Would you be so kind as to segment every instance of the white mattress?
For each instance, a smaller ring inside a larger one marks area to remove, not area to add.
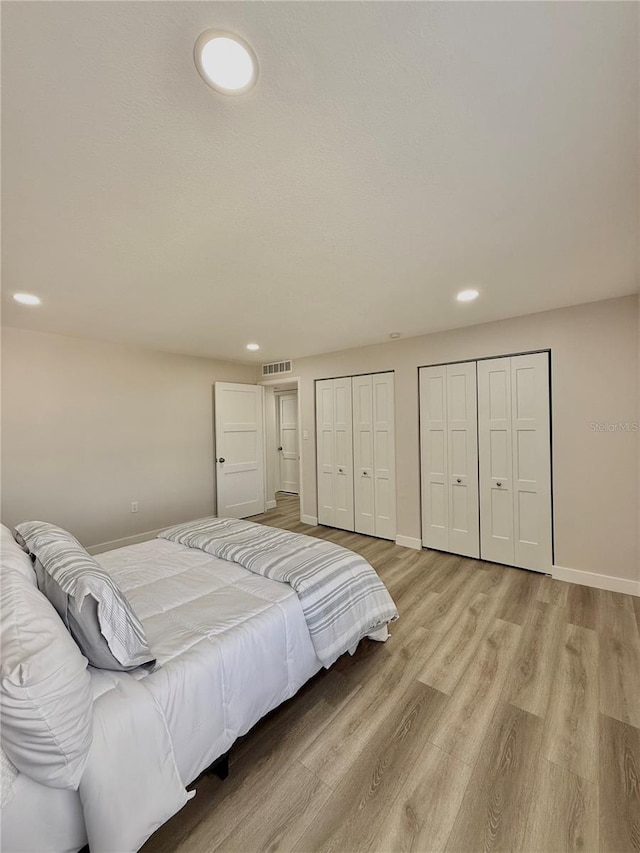
[[[186,786],[209,764],[229,749],[237,737],[247,732],[262,716],[293,695],[320,668],[296,593],[288,586],[253,574],[241,567],[172,542],[159,539],[111,551],[96,558],[115,577],[141,619],[158,664],[152,673],[142,669],[127,673],[91,670],[95,698],[123,679],[142,677],[165,713],[180,776]],[[19,776],[13,801],[2,810],[2,849],[7,853],[22,851],[77,850],[86,840],[77,792],[52,790]],[[30,815],[26,831],[23,816]]]

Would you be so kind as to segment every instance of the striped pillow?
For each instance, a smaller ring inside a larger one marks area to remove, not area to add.
[[[142,625],[128,601],[113,579],[86,551],[70,533],[50,523],[34,521],[21,523],[16,527],[36,561],[35,566],[39,587],[56,609],[84,655],[94,667],[113,670],[126,670],[154,662]]]

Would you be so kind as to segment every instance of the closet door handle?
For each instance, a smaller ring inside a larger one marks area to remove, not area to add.
[[[499,481],[496,483],[497,487],[501,487],[502,486],[502,482]]]
[[[226,461],[224,457],[220,457],[218,460],[219,463],[224,463]]]
[[[276,449],[279,451],[283,451],[283,447],[281,446],[280,446]]]
[[[456,481],[459,485],[462,481],[461,478],[457,478]]]

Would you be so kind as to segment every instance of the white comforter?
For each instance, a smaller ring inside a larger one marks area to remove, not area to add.
[[[229,749],[235,739],[249,730],[265,714],[289,698],[322,666],[315,654],[297,596],[290,587],[252,574],[243,568],[194,549],[160,539],[101,555],[98,559],[115,577],[142,621],[159,667],[146,677],[148,687],[165,710],[181,777],[188,784],[210,763]]]
[[[291,588],[251,573],[230,563],[167,540],[156,540],[102,554],[97,559],[118,581],[141,619],[159,666],[151,673],[139,669],[130,674],[92,670],[95,703],[96,731],[88,769],[80,789],[84,820],[92,851],[121,852],[137,850],[152,831],[180,808],[188,798],[184,788],[268,712],[290,697],[322,666],[316,657],[298,598]],[[76,849],[84,834],[79,826],[78,793],[44,788],[36,783],[22,785],[19,777],[14,800],[2,812],[3,851]],[[40,828],[30,805],[47,799],[51,790],[57,808],[46,811],[49,821]],[[29,827],[24,826],[24,815],[29,813]]]
[[[179,543],[235,563],[258,575],[290,585],[298,596],[317,657],[327,669],[344,653],[355,648],[362,638],[375,635],[398,617],[397,609],[380,577],[364,557],[333,542],[236,518],[207,518],[174,526],[159,534],[159,538]]]

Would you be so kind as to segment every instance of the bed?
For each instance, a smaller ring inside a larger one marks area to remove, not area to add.
[[[220,757],[264,715],[294,695],[323,665],[317,656],[299,598],[291,586],[260,575],[198,549],[161,538],[105,553],[95,558],[120,585],[141,620],[157,662],[152,671],[142,667],[129,672],[90,669],[96,723],[92,748],[93,765],[104,775],[90,791],[48,788],[19,773],[13,785],[11,801],[2,807],[2,848],[5,853],[77,851],[90,841],[92,849],[134,850],[191,796],[183,790]],[[156,751],[156,742],[163,738],[143,722],[152,702],[165,722],[168,740]],[[102,839],[94,844],[86,828],[103,820],[105,792],[117,791],[117,802],[111,802]],[[149,810],[131,807],[129,800],[144,788]],[[178,770],[172,798],[166,774]],[[121,827],[110,836],[113,824],[132,825],[123,838]],[[148,764],[158,762],[155,774]],[[157,776],[157,788],[148,780]]]

